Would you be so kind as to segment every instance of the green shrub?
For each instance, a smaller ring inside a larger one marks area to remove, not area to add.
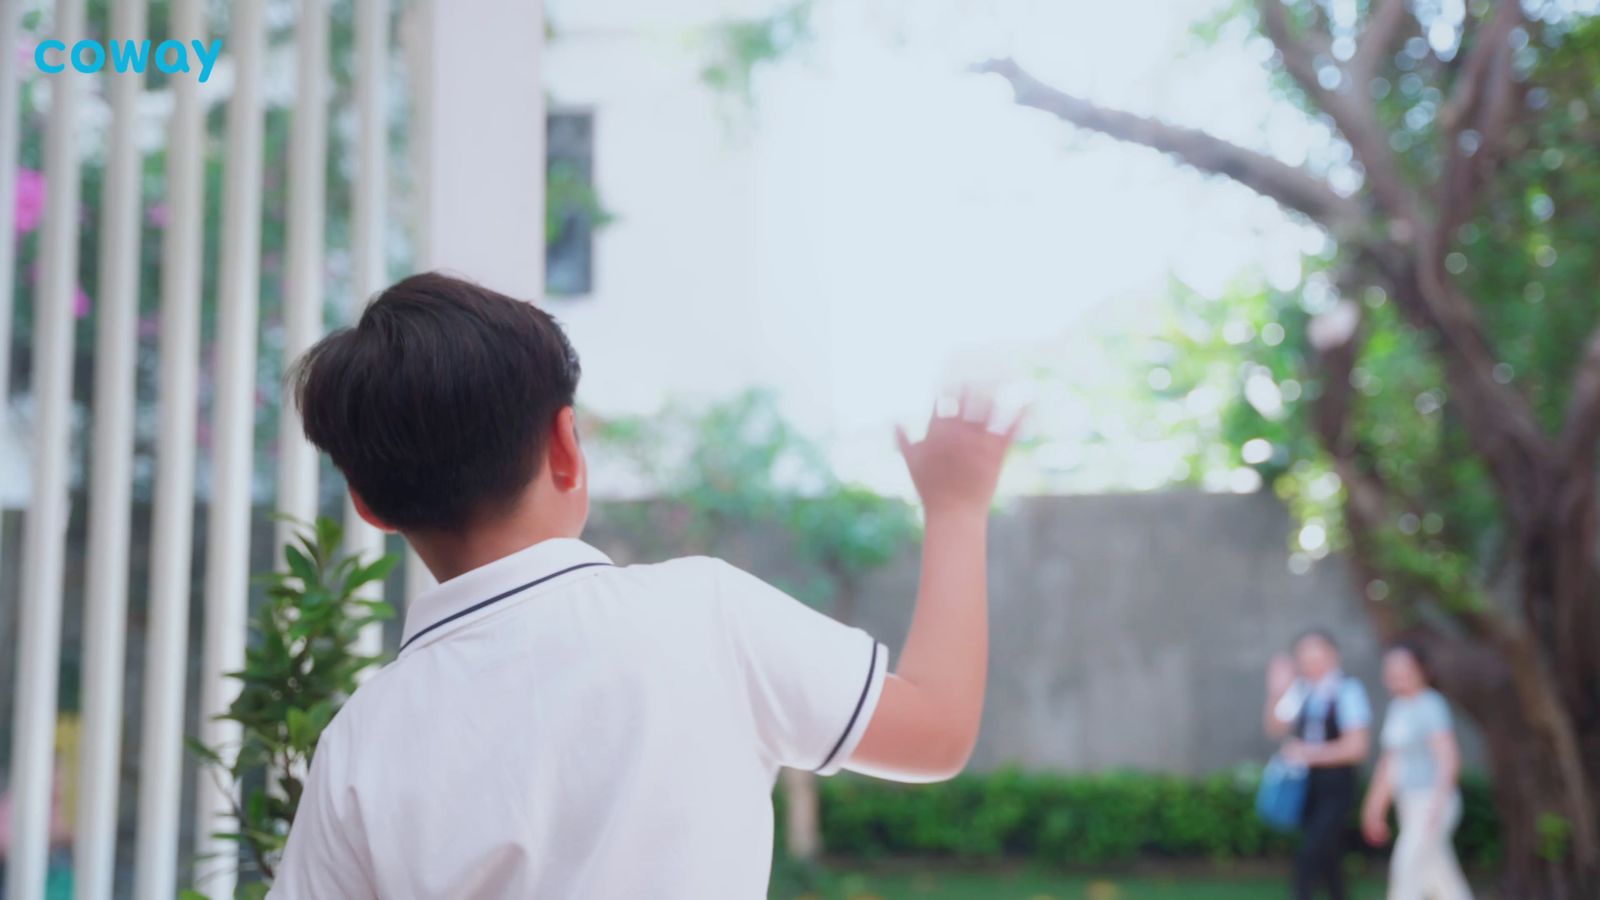
[[[369,561],[344,553],[342,526],[323,517],[284,548],[284,569],[259,576],[266,598],[255,608],[249,623],[250,639],[242,671],[226,673],[241,684],[238,695],[222,718],[239,724],[241,741],[236,747],[209,747],[192,738],[188,744],[201,763],[228,784],[243,786],[242,801],[235,800],[234,819],[219,836],[238,843],[245,853],[236,900],[257,900],[265,895],[282,852],[303,789],[301,778],[308,771],[321,733],[357,685],[362,673],[383,661],[357,651],[362,629],[392,616],[389,605],[361,597],[362,587],[384,579],[400,558],[390,553]],[[205,894],[185,890],[182,900],[203,900]]]
[[[1292,838],[1272,832],[1256,817],[1253,804],[1260,771],[1248,768],[1199,778],[1129,772],[1086,774],[1029,773],[1011,769],[964,775],[940,785],[907,786],[846,775],[821,782],[822,831],[826,853],[835,858],[931,857],[964,862],[1035,861],[1070,866],[1106,866],[1152,859],[1230,861],[1282,857],[1291,850]],[[1455,840],[1464,862],[1471,866],[1491,866],[1498,860],[1498,834],[1490,789],[1482,779],[1470,778],[1464,783],[1464,818]]]

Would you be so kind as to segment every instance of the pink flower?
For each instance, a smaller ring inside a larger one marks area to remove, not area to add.
[[[88,315],[92,307],[93,303],[92,299],[83,288],[80,284],[75,290],[73,311],[75,318],[82,319]]]
[[[46,180],[42,172],[26,168],[18,168],[16,175],[16,189],[14,219],[15,234],[21,235],[32,231],[37,228],[44,214],[46,191]]]
[[[146,211],[146,220],[149,225],[158,228],[165,228],[168,223],[168,207],[164,204],[154,204]]]

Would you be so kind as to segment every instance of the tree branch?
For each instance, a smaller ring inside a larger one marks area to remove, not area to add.
[[[1418,197],[1406,185],[1366,91],[1365,83],[1357,84],[1349,72],[1337,68],[1339,82],[1335,90],[1324,87],[1317,61],[1318,51],[1294,35],[1282,0],[1257,0],[1263,30],[1277,50],[1285,68],[1317,108],[1328,115],[1349,144],[1362,166],[1374,199],[1389,216],[1405,224],[1408,237],[1422,237],[1424,222]],[[1382,41],[1384,34],[1373,32],[1368,36]],[[1399,28],[1384,21],[1384,28]]]
[[[1324,180],[1300,168],[1197,130],[1118,110],[1101,107],[1086,99],[1062,92],[1036,79],[1011,59],[996,59],[974,66],[976,72],[999,74],[1010,82],[1018,104],[1045,111],[1075,126],[1172,155],[1180,161],[1208,173],[1225,176],[1304,215],[1336,233],[1359,225],[1364,217],[1359,204],[1334,192]]]
[[[1419,263],[1414,254],[1391,247],[1367,247],[1369,260],[1382,272],[1397,306],[1413,325],[1438,337],[1436,351],[1444,366],[1446,382],[1474,449],[1482,456],[1507,505],[1507,513],[1520,526],[1530,525],[1536,499],[1542,491],[1553,448],[1523,395],[1494,379],[1496,360],[1472,303],[1454,287],[1437,258]]]
[[[1600,327],[1589,336],[1585,354],[1575,378],[1561,440],[1563,453],[1569,464],[1577,466],[1594,466],[1597,447],[1600,443]]]
[[[1388,492],[1381,479],[1361,464],[1359,444],[1349,426],[1355,392],[1351,379],[1363,339],[1361,308],[1353,301],[1344,299],[1332,310],[1313,319],[1307,331],[1321,388],[1311,408],[1311,427],[1331,460],[1344,490],[1343,512],[1353,551],[1351,562],[1359,577],[1359,595],[1380,634],[1389,640],[1402,625],[1394,605],[1373,598],[1367,586],[1380,575],[1375,566],[1374,537],[1388,519]]]
[[[1508,133],[1520,104],[1511,34],[1525,22],[1518,0],[1500,0],[1487,24],[1479,30],[1466,58],[1452,95],[1439,117],[1443,135],[1444,173],[1436,200],[1440,216],[1438,236],[1442,253],[1456,227],[1471,214],[1483,185],[1489,180],[1504,155]]]
[[[1408,17],[1405,0],[1374,0],[1368,23],[1359,42],[1356,52],[1348,67],[1350,80],[1357,90],[1366,90],[1378,73],[1383,61],[1394,49],[1398,43]]]
[[[1281,56],[1284,66],[1295,82],[1315,100],[1325,92],[1320,80],[1320,73],[1316,63],[1318,55],[1326,55],[1328,49],[1320,44],[1312,46],[1306,38],[1298,37],[1293,34],[1284,5],[1280,0],[1259,0],[1258,9],[1264,31]]]
[[[1362,240],[1353,244],[1367,251],[1394,288],[1395,300],[1415,324],[1439,336],[1439,349],[1453,394],[1461,400],[1464,422],[1506,497],[1528,499],[1549,456],[1550,443],[1540,430],[1523,397],[1493,379],[1494,358],[1472,304],[1449,283],[1438,256],[1397,242]],[[1200,131],[1117,110],[1108,109],[1040,82],[1010,59],[998,59],[976,66],[977,71],[999,74],[1011,83],[1019,104],[1046,111],[1074,125],[1169,154],[1205,172],[1224,175],[1315,220],[1339,237],[1366,223],[1361,204],[1337,194],[1323,180],[1303,170]],[[1273,17],[1285,24],[1281,4],[1264,0]],[[1421,233],[1420,212],[1407,220]],[[1512,503],[1513,517],[1522,522],[1519,504]],[[1415,197],[1405,188],[1401,189],[1409,204]],[[1387,139],[1380,140],[1387,161]]]

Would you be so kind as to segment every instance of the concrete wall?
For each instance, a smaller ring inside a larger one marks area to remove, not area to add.
[[[1344,646],[1349,670],[1363,678],[1381,708],[1375,642],[1342,565],[1333,559],[1297,576],[1287,569],[1288,512],[1270,495],[1162,494],[1033,498],[1018,501],[996,519],[991,532],[992,651],[985,722],[974,764],[982,769],[1007,764],[1056,769],[1132,768],[1201,774],[1263,758],[1272,750],[1260,733],[1265,663],[1308,626],[1328,627]],[[918,577],[915,552],[869,578],[858,602],[858,623],[898,650],[908,627]],[[765,537],[734,549],[759,575],[782,578],[785,566],[782,544]],[[591,538],[621,561],[634,559],[638,542],[614,527],[601,512]]]

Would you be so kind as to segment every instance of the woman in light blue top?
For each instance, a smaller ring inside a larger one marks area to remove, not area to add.
[[[1452,728],[1450,708],[1444,698],[1428,685],[1424,661],[1419,647],[1401,644],[1390,648],[1384,659],[1384,681],[1393,696],[1380,737],[1382,755],[1367,794],[1362,817],[1363,833],[1374,846],[1387,843],[1390,837],[1387,815],[1391,803],[1396,807],[1400,828],[1391,858],[1388,897],[1392,900],[1470,900],[1472,894],[1457,860],[1451,840],[1461,815],[1461,800],[1458,788],[1459,748]]]

